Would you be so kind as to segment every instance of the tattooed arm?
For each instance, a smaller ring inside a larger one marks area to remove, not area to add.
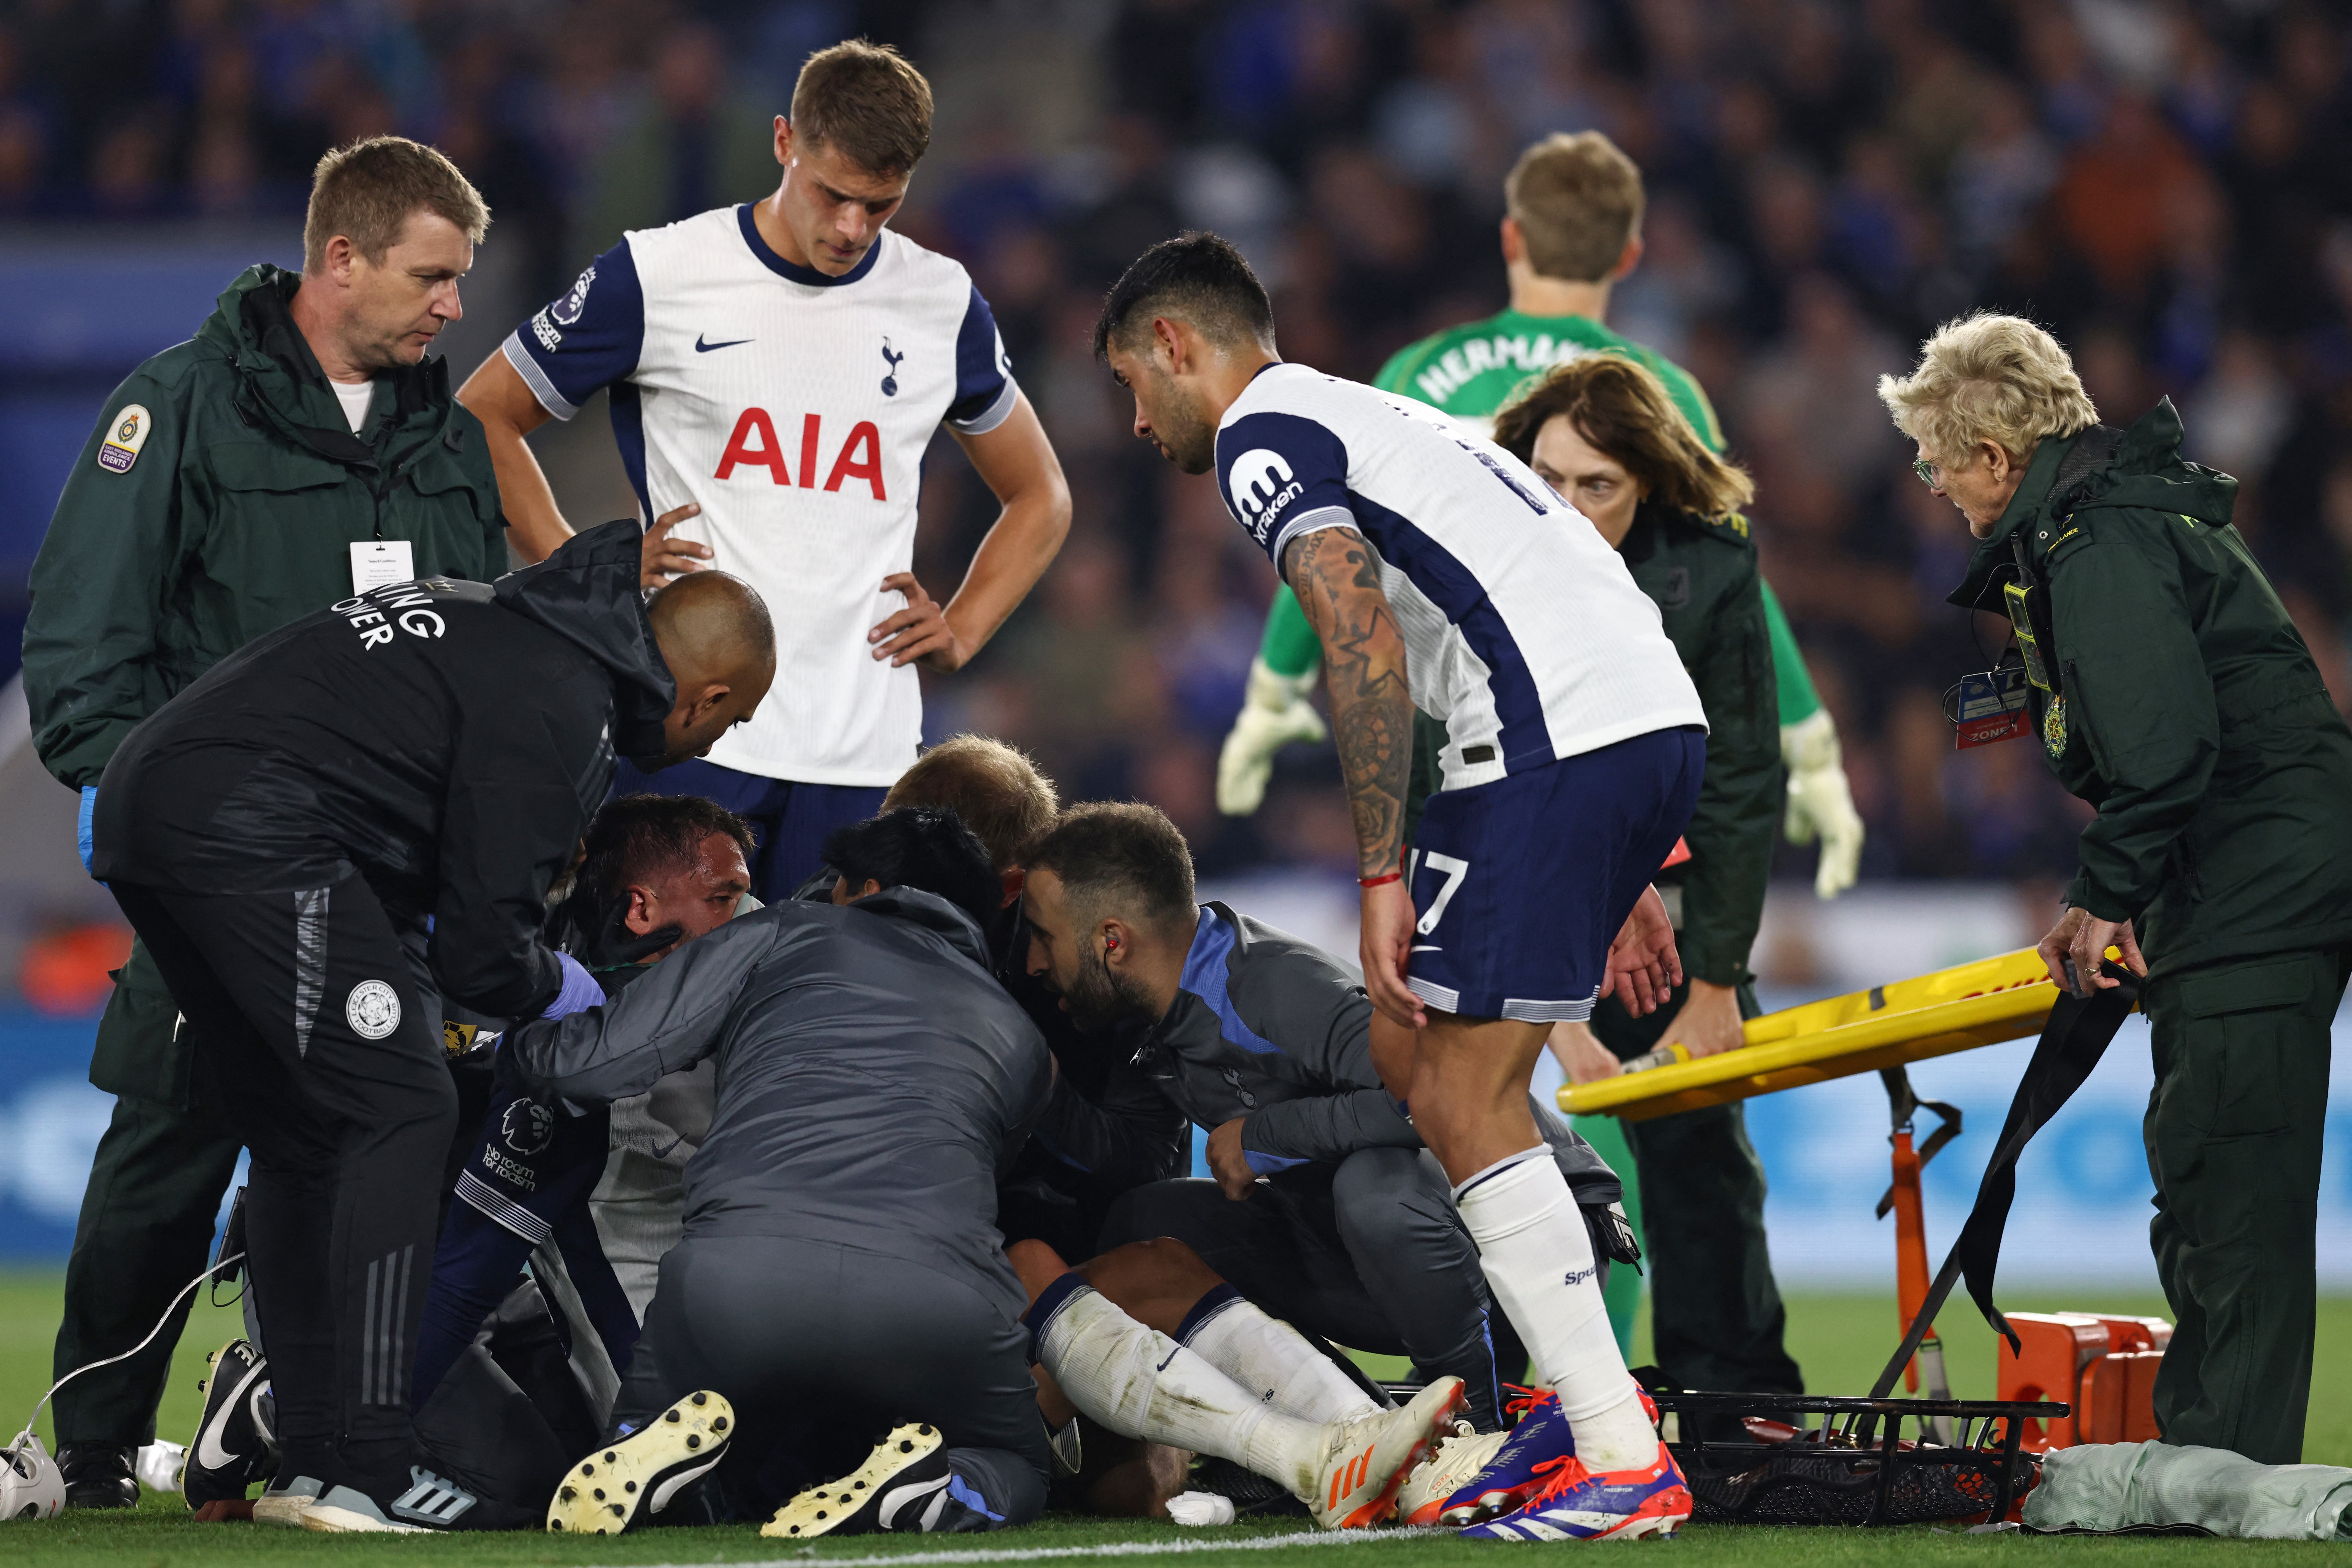
[[[1376,554],[1360,533],[1348,528],[1327,528],[1302,534],[1285,549],[1284,574],[1321,640],[1337,742],[1359,847],[1360,878],[1380,877],[1401,869],[1405,802],[1412,743],[1412,713],[1402,636],[1379,581]],[[1425,1020],[1419,1004],[1403,982],[1413,917],[1410,889],[1402,880],[1363,889],[1362,959],[1368,992],[1375,1005],[1398,1022],[1417,1027]]]

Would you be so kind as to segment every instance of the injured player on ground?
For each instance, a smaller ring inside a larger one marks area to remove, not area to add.
[[[456,1184],[455,1197],[440,1233],[417,1354],[412,1397],[420,1409],[433,1396],[442,1376],[509,1290],[533,1249],[553,1243],[614,1375],[625,1373],[641,1321],[611,1262],[589,1201],[620,1146],[614,1108],[547,1106],[510,1088],[493,1094]],[[583,859],[554,917],[566,950],[583,959],[609,997],[661,958],[759,903],[749,897],[750,827],[736,815],[700,798],[639,795],[608,802],[591,823]],[[692,1087],[709,1094],[707,1069]],[[669,1130],[667,1145],[687,1142]]]
[[[1395,1485],[1460,1403],[1460,1382],[1446,1379],[1401,1411],[1366,1398],[1339,1419],[1306,1420],[1265,1406],[1257,1392],[1111,1305],[1119,1289],[1022,1290],[987,1225],[998,1164],[1044,1103],[1048,1068],[1042,1041],[982,968],[977,919],[1003,896],[983,852],[946,813],[907,810],[841,832],[826,847],[840,878],[832,904],[792,903],[740,919],[695,942],[571,1029],[523,1028],[509,1038],[508,1071],[535,1096],[595,1104],[695,1059],[716,1058],[722,1086],[689,1182],[685,1238],[669,1257],[615,1414],[612,1442],[572,1467],[547,1513],[551,1527],[614,1531],[654,1513],[694,1520],[757,1518],[798,1486],[766,1528],[786,1537],[877,1529],[941,1531],[1001,1528],[1034,1518],[1045,1502],[1045,1433],[1026,1367],[1031,1353],[1093,1418],[1117,1433],[1247,1464],[1314,1503],[1326,1523],[1374,1522],[1392,1511]],[[1264,1333],[1342,1379],[1307,1341],[1262,1319]],[[1193,1303],[1222,1284],[1193,1260]],[[866,1456],[863,1437],[887,1426],[891,1438]],[[1230,1289],[1209,1305],[1239,1323]]]

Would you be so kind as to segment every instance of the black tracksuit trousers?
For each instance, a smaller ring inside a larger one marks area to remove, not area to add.
[[[269,893],[193,895],[114,882],[115,898],[157,962],[251,1155],[246,1227],[253,1290],[274,1385],[284,1476],[355,1487],[383,1501],[407,1489],[413,1456],[409,1396],[414,1349],[433,1259],[439,1181],[456,1128],[457,1097],[439,1042],[440,999],[422,978],[422,931],[404,932],[359,876],[322,889]]]

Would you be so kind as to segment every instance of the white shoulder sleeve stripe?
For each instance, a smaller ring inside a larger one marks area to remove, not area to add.
[[[963,420],[950,419],[943,421],[952,429],[965,435],[976,436],[987,434],[1002,425],[1012,412],[1019,394],[1018,384],[1008,376],[999,395],[987,408],[971,418]]]
[[[580,409],[562,396],[521,343],[519,327],[500,345],[503,355],[523,379],[543,408],[556,419],[567,422],[576,416]]]
[[[1305,512],[1288,520],[1278,532],[1272,552],[1272,558],[1278,565],[1289,542],[1305,533],[1337,527],[1360,528],[1358,519],[1348,508],[1341,506],[1326,506]]]

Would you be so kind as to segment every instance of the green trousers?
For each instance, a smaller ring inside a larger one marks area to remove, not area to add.
[[[101,1020],[90,1075],[92,1083],[118,1097],[111,1121],[99,1145],[80,1210],[66,1279],[64,1308],[54,1352],[54,1377],[127,1350],[150,1333],[184,1284],[206,1265],[219,1208],[242,1147],[222,1117],[217,1097],[179,1027],[178,1011],[143,945],[135,942]],[[77,1377],[54,1401],[55,1433],[59,1445],[131,1445],[152,1440],[157,1409],[188,1309],[183,1302],[148,1348],[133,1358]]]
[[[2346,987],[2347,952],[2302,951],[2200,967],[2151,981],[2142,1001],[2151,1025],[2155,1084],[2143,1128],[2158,1213],[2151,1224],[2151,1247],[2177,1327],[2154,1387],[2155,1417],[2165,1442],[2231,1450],[2265,1465],[2300,1462],[2309,1393],[2315,1310],[2315,1228],[2334,1018]]]
[[[1746,1134],[1743,1107],[1734,1103],[1623,1125],[1639,1191],[1642,1242],[1652,1301],[1654,1352],[1659,1368],[1681,1388],[1711,1391],[1802,1393],[1801,1371],[1784,1349],[1786,1314],[1771,1269],[1764,1226],[1765,1173]],[[1635,1020],[1612,999],[1598,1005],[1591,1024],[1598,1039],[1622,1060],[1653,1049],[1688,993],[1686,985],[1649,1017]],[[1759,1014],[1751,987],[1742,985],[1738,997],[1743,1018]]]

